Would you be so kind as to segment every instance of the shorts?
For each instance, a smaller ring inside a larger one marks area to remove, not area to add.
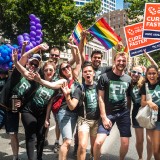
[[[144,128],[142,127],[141,127],[135,117],[132,116],[132,127],[135,128]]]
[[[112,123],[112,127],[113,127],[114,123],[116,122],[118,129],[120,133],[120,137],[131,137],[131,126],[130,113],[129,109],[125,109],[116,113],[113,113],[109,115],[107,115],[107,119],[108,118],[110,119]],[[98,131],[98,133],[101,133],[109,135],[111,130],[113,128],[109,129],[105,129],[102,123],[102,119],[99,124]]]
[[[156,128],[153,130],[157,130],[160,131],[160,122],[158,120],[156,123]]]
[[[5,111],[2,109],[0,109],[0,129],[5,125],[6,117],[6,111]]]
[[[7,112],[6,113],[6,124],[5,122],[6,133],[11,134],[18,133],[19,123],[19,112],[14,113],[14,112],[9,111]]]
[[[96,136],[97,134],[98,124],[98,120],[89,120],[84,118],[80,116],[78,118],[78,132],[83,131],[84,132],[88,132],[89,133],[90,131],[90,136]]]
[[[77,117],[78,119],[77,113],[72,112],[65,109],[61,108],[58,112],[56,116],[57,116],[59,128],[60,128],[60,131],[62,135],[63,140],[64,139],[69,139],[71,140],[73,136],[74,131],[77,121]]]

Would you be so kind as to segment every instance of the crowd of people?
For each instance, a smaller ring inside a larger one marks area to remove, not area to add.
[[[52,48],[50,51],[50,58],[46,61],[42,61],[41,56],[37,53],[41,50],[45,51],[49,49],[48,45],[43,43],[24,53],[27,43],[24,42],[20,60],[18,60],[18,49],[13,49],[12,58],[14,64],[12,73],[8,77],[6,72],[1,69],[0,74],[0,129],[5,125],[6,132],[10,135],[12,151],[13,151],[13,160],[19,160],[19,149],[18,134],[19,120],[20,117],[25,130],[26,150],[28,160],[42,160],[43,154],[43,148],[47,141],[47,134],[50,123],[50,119],[53,114],[56,124],[55,133],[56,137],[53,152],[58,154],[60,160],[67,160],[69,149],[71,145],[72,139],[74,139],[75,145],[76,160],[86,160],[86,151],[89,139],[91,144],[90,159],[99,160],[101,155],[101,149],[105,139],[109,136],[115,122],[120,134],[120,144],[119,159],[124,160],[129,148],[129,139],[131,136],[131,125],[135,130],[136,141],[135,146],[139,159],[140,160],[144,159],[143,151],[144,146],[143,143],[146,132],[147,147],[147,160],[151,160],[153,155],[156,160],[160,160],[160,100],[159,96],[160,84],[158,66],[152,58],[144,50],[144,54],[152,64],[147,68],[140,66],[133,66],[130,70],[126,70],[128,59],[128,54],[123,51],[123,45],[121,42],[118,46],[114,58],[114,62],[113,66],[103,67],[100,65],[104,54],[99,50],[93,50],[89,61],[85,61],[84,42],[87,32],[82,32],[81,39],[79,46],[74,45],[73,41],[70,37],[68,45],[71,49],[72,57],[70,60],[59,63],[60,56],[60,52],[58,48]],[[151,109],[159,111],[156,124],[156,128],[152,129],[146,129],[141,127],[136,120],[136,116],[140,107],[145,107],[147,104]],[[145,85],[147,83],[152,96],[152,100],[147,100]],[[60,134],[62,137],[63,143],[59,143]],[[34,150],[36,147],[37,155],[35,156]],[[80,75],[82,70],[82,80]]]

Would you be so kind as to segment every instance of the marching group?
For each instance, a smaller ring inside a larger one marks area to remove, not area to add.
[[[0,90],[0,129],[5,125],[6,131],[10,136],[13,155],[13,160],[18,160],[19,145],[18,138],[18,129],[19,119],[20,117],[25,131],[26,149],[28,160],[34,160],[34,150],[36,146],[37,153],[36,160],[42,160],[43,151],[45,140],[45,136],[50,123],[51,110],[53,113],[56,124],[55,133],[56,131],[56,138],[54,152],[58,152],[59,160],[66,160],[73,137],[73,134],[76,129],[75,138],[75,148],[78,160],[85,160],[88,143],[90,137],[91,151],[90,159],[100,160],[101,148],[106,138],[109,136],[113,126],[116,122],[120,135],[120,144],[119,159],[124,160],[129,148],[129,139],[131,136],[131,125],[135,129],[136,141],[136,148],[139,160],[143,160],[143,152],[144,130],[138,123],[136,118],[139,108],[147,105],[154,110],[158,110],[158,115],[155,129],[146,129],[147,151],[147,160],[150,160],[153,154],[155,160],[160,160],[160,84],[158,66],[154,61],[144,50],[144,54],[150,61],[152,65],[147,68],[140,66],[133,66],[128,72],[127,69],[128,54],[124,52],[122,43],[118,44],[117,52],[114,57],[114,64],[110,67],[102,67],[101,63],[103,56],[102,52],[98,50],[94,50],[91,55],[91,61],[85,61],[84,42],[87,33],[82,32],[81,41],[78,47],[74,45],[71,38],[68,44],[71,48],[72,58],[66,62],[58,63],[60,58],[60,52],[58,48],[52,48],[50,51],[50,56],[48,60],[42,62],[41,57],[38,53],[41,50],[45,51],[49,49],[48,45],[44,43],[24,53],[26,43],[23,44],[21,60],[18,60],[17,53],[17,49],[13,50],[12,57],[14,64],[12,72],[7,79],[4,72],[0,70]],[[147,83],[152,96],[152,100],[147,100],[145,85]],[[58,142],[61,134],[63,141],[61,145]],[[82,80],[80,80],[80,73],[82,69]],[[133,102],[133,107],[130,106]]]

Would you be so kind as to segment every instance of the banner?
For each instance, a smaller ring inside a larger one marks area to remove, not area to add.
[[[160,3],[146,3],[145,6],[145,11],[143,25],[143,38],[159,39],[160,39]]]
[[[160,48],[160,40],[147,39],[142,38],[143,23],[141,22],[139,23],[138,23],[131,25],[125,26],[124,29],[125,34],[128,48],[129,50],[130,56],[132,57],[143,54],[144,52],[144,50],[145,48],[147,53],[152,52],[156,50],[159,50]]]

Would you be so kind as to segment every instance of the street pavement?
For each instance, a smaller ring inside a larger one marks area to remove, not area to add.
[[[102,148],[102,153],[101,160],[118,160],[119,158],[119,150],[120,142],[119,133],[116,125],[114,125],[114,126],[109,137],[108,136]],[[0,160],[12,160],[12,151],[10,145],[10,141],[9,136],[5,133],[5,129],[1,129],[3,130],[0,130]],[[51,119],[51,125],[49,131],[48,137],[49,145],[44,148],[44,151],[43,160],[58,160],[58,154],[54,154],[53,151],[53,146],[55,139],[55,123],[53,119]],[[27,157],[25,147],[24,130],[22,125],[20,122],[19,133],[19,146],[20,144],[19,150],[19,154],[21,159],[23,160],[27,160]],[[135,147],[135,136],[133,128],[132,130],[132,136],[130,139],[130,143],[129,150],[126,157],[126,160],[138,160],[138,158]],[[73,149],[74,144],[72,143],[69,153],[68,160],[76,160],[77,158],[73,153]],[[86,159],[89,159],[89,152],[90,144],[88,143],[87,155]],[[146,148],[144,145],[144,160],[146,159]],[[61,141],[62,143],[62,138]],[[145,144],[146,146],[146,141]]]

